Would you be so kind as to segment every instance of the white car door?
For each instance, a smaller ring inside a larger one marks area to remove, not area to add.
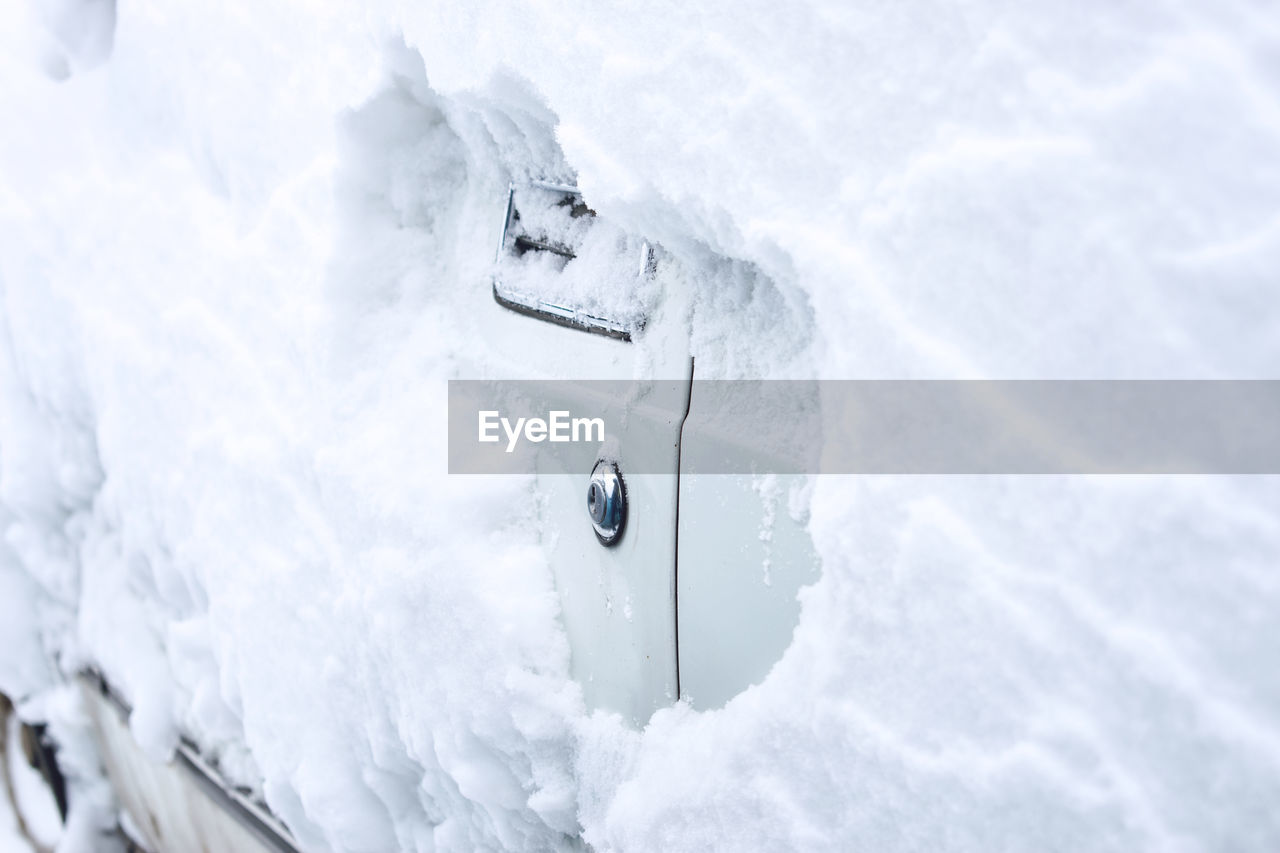
[[[588,280],[576,295],[628,288],[630,275],[643,278],[643,287],[661,294],[656,311],[641,316],[574,303],[573,277],[581,267],[593,275],[600,254],[575,256],[568,246],[593,239],[587,215],[562,216],[545,228],[548,212],[587,209],[571,185],[513,185],[502,221],[492,301],[484,308],[496,348],[507,350],[504,379],[548,380],[549,391],[566,410],[578,411],[606,401],[591,399],[603,386],[563,380],[618,380],[622,389],[633,380],[660,380],[641,405],[628,405],[625,419],[611,418],[601,449],[625,481],[626,525],[618,541],[603,545],[592,526],[587,500],[593,464],[567,471],[563,459],[551,452],[538,455],[536,487],[542,545],[554,575],[571,650],[571,668],[589,707],[616,711],[641,726],[654,711],[678,700],[675,598],[679,436],[688,403],[691,363],[687,333],[680,319],[680,293],[671,284],[674,266],[655,260],[647,243],[629,236],[617,254],[624,255],[621,280]]]

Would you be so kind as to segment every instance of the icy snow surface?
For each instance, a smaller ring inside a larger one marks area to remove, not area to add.
[[[496,208],[511,177],[575,178],[594,210],[676,258],[692,307],[685,321],[702,377],[1274,378],[1280,355],[1280,17],[1269,3],[832,2],[680,4],[203,2],[8,0],[0,53],[0,687],[30,715],[75,721],[54,675],[96,660],[135,702],[134,734],[161,757],[180,727],[197,735],[232,776],[259,790],[308,850],[550,849],[586,842],[600,850],[1273,849],[1280,847],[1280,486],[1275,479],[820,478],[808,510],[822,578],[805,591],[794,643],[766,681],[716,711],[661,710],[642,731],[582,706],[524,480],[445,477],[442,408],[447,377],[532,375],[493,356],[473,307],[488,298]]]
[[[32,849],[29,844],[18,830],[17,823],[12,808],[7,799],[0,801],[0,848],[10,853],[26,853]]]

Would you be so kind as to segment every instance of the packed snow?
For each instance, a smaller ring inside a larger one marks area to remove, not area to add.
[[[641,728],[582,702],[539,534],[534,480],[445,475],[445,380],[526,377],[581,369],[556,353],[513,364],[487,335],[477,305],[487,306],[500,210],[510,179],[575,177],[610,243],[639,234],[661,248],[665,280],[632,282],[647,311],[685,299],[684,327],[701,377],[964,378],[1274,378],[1280,349],[1280,17],[1264,3],[878,3],[801,0],[789,4],[363,3],[10,0],[0,44],[0,690],[63,742],[74,789],[63,850],[95,849],[117,818],[67,677],[92,662],[132,700],[134,737],[159,759],[185,731],[235,780],[259,793],[307,850],[707,850],[1277,849],[1280,833],[1280,484],[1275,477],[816,477],[802,511],[821,564],[789,648],[766,679],[717,710],[661,709]],[[641,364],[661,362],[654,339],[638,335]],[[762,517],[776,512],[777,489],[761,487]],[[774,548],[759,573],[767,579],[788,555]]]

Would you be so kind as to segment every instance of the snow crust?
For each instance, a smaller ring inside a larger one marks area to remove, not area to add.
[[[0,686],[27,716],[58,720],[89,787],[93,762],[58,672],[97,662],[134,702],[134,735],[159,757],[185,729],[215,753],[223,770],[261,793],[308,849],[528,850],[1023,849],[1274,849],[1280,841],[1279,486],[1275,478],[817,478],[806,509],[823,576],[805,591],[794,643],[767,679],[716,711],[662,710],[639,732],[608,713],[588,714],[572,681],[550,573],[541,554],[532,481],[444,476],[444,380],[529,373],[495,354],[473,309],[487,295],[500,201],[511,178],[576,177],[588,203],[616,229],[655,241],[672,260],[669,284],[689,294],[688,334],[701,377],[1273,378],[1280,356],[1280,20],[1264,5],[917,3],[666,4],[504,3],[163,3],[9,2],[0,66]],[[100,787],[85,798],[66,849],[93,849],[93,828],[114,817]]]

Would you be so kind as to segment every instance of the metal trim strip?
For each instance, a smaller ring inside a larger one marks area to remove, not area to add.
[[[219,806],[241,825],[269,847],[281,853],[301,853],[288,830],[265,804],[251,799],[238,790],[201,756],[198,745],[185,735],[180,737],[173,760],[193,775],[199,787]],[[82,679],[90,683],[115,709],[126,725],[132,712],[132,706],[124,696],[110,684],[100,670],[87,666],[79,674]]]

